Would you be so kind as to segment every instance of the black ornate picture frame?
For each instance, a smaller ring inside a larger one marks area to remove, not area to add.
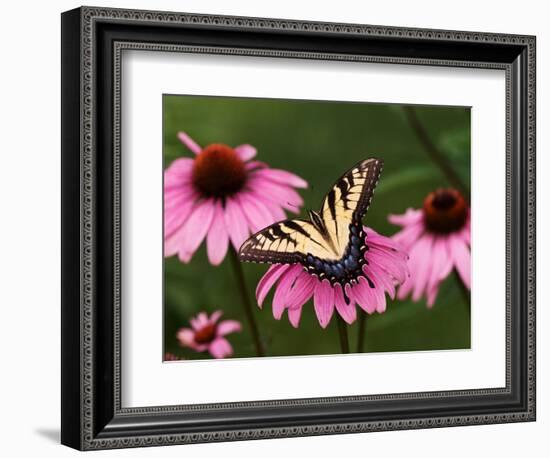
[[[535,37],[528,36],[327,23],[82,7],[62,14],[62,444],[82,450],[361,432],[527,421],[535,421]],[[360,396],[134,408],[121,407],[120,299],[121,258],[120,195],[121,166],[120,157],[120,55],[126,49],[309,59],[475,68],[492,68],[506,71],[506,382],[505,388]]]

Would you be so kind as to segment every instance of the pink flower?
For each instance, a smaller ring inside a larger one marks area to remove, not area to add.
[[[164,180],[164,248],[165,256],[177,255],[181,261],[187,263],[206,237],[208,259],[212,265],[219,265],[225,257],[230,241],[237,251],[249,235],[275,222],[286,218],[284,209],[297,213],[304,202],[294,188],[304,188],[308,185],[303,179],[287,171],[269,168],[265,163],[250,160],[256,155],[256,148],[246,144],[232,148],[223,144],[211,144],[203,149],[185,133],[181,131],[178,135],[181,142],[197,156],[193,158],[181,158],[174,160],[165,171]]]
[[[172,353],[168,352],[166,352],[164,356],[164,361],[178,361],[183,359],[178,356]]]
[[[389,215],[389,221],[394,224],[402,226],[402,230],[393,236],[393,240],[402,245],[408,252],[410,257],[409,267],[412,276],[399,288],[398,298],[403,299],[412,293],[412,299],[417,302],[422,296],[426,295],[428,307],[432,307],[436,299],[440,284],[451,272],[455,268],[465,286],[470,290],[470,212],[465,200],[459,192],[453,189],[439,189],[427,195],[422,209],[408,209],[404,215]]]
[[[206,312],[202,312],[190,320],[191,328],[181,328],[177,333],[177,338],[181,346],[190,348],[198,352],[208,351],[214,358],[225,358],[233,355],[233,350],[231,345],[225,336],[231,333],[241,331],[241,325],[238,321],[230,320],[218,321],[222,314],[222,311],[214,311],[209,318]]]
[[[368,249],[364,252],[365,263],[360,274],[351,279],[346,275],[346,280],[341,282],[337,281],[332,282],[327,279],[320,280],[317,276],[311,273],[302,264],[276,264],[270,267],[257,285],[256,296],[260,308],[271,288],[277,283],[272,304],[274,318],[280,320],[286,308],[289,320],[293,327],[298,327],[303,306],[312,296],[314,309],[320,325],[324,328],[329,324],[335,310],[349,325],[356,320],[356,304],[369,314],[376,312],[383,313],[386,309],[386,293],[393,299],[395,295],[395,286],[405,281],[408,275],[405,252],[391,239],[378,234],[372,229],[364,227],[366,245]]]

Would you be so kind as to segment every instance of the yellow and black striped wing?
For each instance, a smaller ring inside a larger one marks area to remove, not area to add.
[[[349,241],[349,227],[351,223],[360,223],[368,209],[384,163],[381,159],[372,158],[361,161],[345,173],[334,185],[325,198],[321,208],[320,215],[334,246],[340,255],[344,254]]]
[[[289,264],[303,262],[308,254],[324,259],[336,259],[335,253],[331,250],[323,236],[311,222],[299,219],[292,219],[279,222],[267,227],[253,235],[242,245],[239,251],[240,261],[277,264],[276,263]]]

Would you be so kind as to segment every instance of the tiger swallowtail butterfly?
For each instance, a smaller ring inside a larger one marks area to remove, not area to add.
[[[341,176],[326,195],[318,212],[309,211],[309,219],[288,219],[273,224],[254,234],[241,245],[239,252],[240,261],[276,264],[292,264],[301,263],[308,271],[322,279],[326,278],[333,283],[353,282],[362,272],[362,266],[365,262],[364,254],[368,248],[365,242],[365,233],[363,229],[362,220],[368,209],[383,166],[382,159],[370,158],[360,162]]]

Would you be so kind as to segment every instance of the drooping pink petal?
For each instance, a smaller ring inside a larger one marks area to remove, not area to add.
[[[233,354],[233,350],[231,345],[226,339],[222,337],[218,337],[210,343],[208,349],[212,356],[217,359],[227,358]]]
[[[185,228],[185,222],[180,227],[172,231],[170,235],[166,236],[164,242],[164,256],[167,257],[173,256],[179,252],[181,248],[181,241]]]
[[[418,222],[406,227],[401,231],[392,236],[393,240],[399,244],[406,249],[409,250],[414,244],[422,235],[425,231],[425,228],[423,222]]]
[[[402,257],[407,257],[406,253],[403,246],[396,242],[392,238],[383,236],[368,227],[363,227],[363,229],[367,235],[366,240],[366,244],[369,246],[375,246],[384,249],[389,250],[396,255],[402,255]]]
[[[428,287],[426,294],[426,298],[427,300],[426,304],[428,308],[432,308],[434,304],[438,294],[439,288],[440,283],[437,283],[433,285]]]
[[[273,286],[281,276],[285,272],[290,269],[291,265],[280,264],[276,264],[271,266],[268,270],[263,276],[258,283],[256,290],[256,298],[259,306],[261,307],[265,298]]]
[[[371,247],[367,253],[366,257],[369,263],[376,264],[377,266],[385,271],[400,283],[404,283],[409,276],[409,272],[406,261],[396,255],[396,254],[382,250],[377,247]]]
[[[431,235],[425,234],[418,242],[415,247],[417,251],[415,254],[417,261],[414,265],[414,286],[412,296],[413,301],[418,301],[423,294],[426,288],[428,280],[430,276],[432,265],[432,254],[433,236]],[[413,268],[411,263],[411,269]]]
[[[189,216],[196,202],[195,197],[183,203],[177,207],[167,209],[165,206],[164,213],[164,238],[166,239],[173,235],[175,231],[182,227],[185,222]]]
[[[303,270],[296,279],[295,283],[288,296],[287,301],[287,308],[292,309],[299,307],[301,308],[312,296],[316,285],[319,281],[314,277]]]
[[[465,286],[469,289],[471,288],[471,257],[470,252],[463,240],[458,235],[452,234],[448,241],[454,264]]]
[[[258,178],[252,176],[247,183],[248,189],[254,189],[256,193],[261,193],[266,198],[286,209],[298,214],[300,209],[303,204],[303,199],[294,189],[287,186],[280,185],[269,180]]]
[[[409,295],[412,290],[414,286],[414,281],[412,276],[410,276],[406,278],[406,279],[400,286],[397,292],[397,297],[399,300],[403,300]]]
[[[184,226],[179,238],[177,241],[179,245],[178,253],[179,259],[183,262],[188,262],[190,258],[204,239],[211,225],[214,213],[214,203],[213,199],[206,199],[196,205]]]
[[[353,293],[353,291],[351,285],[348,283],[347,282],[344,286],[344,296],[348,298],[349,302],[352,302],[357,303],[357,301]]]
[[[376,282],[376,278],[371,276],[370,278],[375,287],[372,287],[367,280],[363,277],[359,277],[359,287],[363,286],[363,292],[371,293],[370,294],[373,299],[374,297],[375,309],[378,313],[383,313],[386,309],[386,300],[385,293],[383,287]]]
[[[275,222],[271,214],[264,204],[257,199],[254,199],[250,193],[242,192],[236,195],[236,199],[238,200],[245,215],[252,232],[256,232],[266,227]]]
[[[254,172],[252,176],[264,178],[279,184],[290,186],[298,188],[307,188],[308,185],[306,181],[300,177],[292,173],[278,169],[267,168],[263,169],[260,169]]]
[[[334,291],[332,286],[329,281],[325,279],[317,284],[314,291],[314,309],[321,327],[325,328],[330,321],[334,310]]]
[[[375,263],[372,262],[368,265],[363,265],[363,272],[379,287],[388,293],[393,300],[395,297],[395,286],[393,281],[391,277]]]
[[[192,177],[192,171],[194,163],[194,160],[190,158],[178,158],[172,162],[168,168],[164,172],[164,179],[163,186],[165,190],[175,187],[179,187],[185,184],[190,184]]]
[[[240,332],[242,328],[241,323],[235,320],[224,320],[219,323],[217,327],[217,335],[220,336],[224,336],[230,333],[239,332]]]
[[[393,224],[403,226],[409,226],[416,223],[421,221],[423,217],[423,213],[422,210],[408,208],[404,214],[398,215],[393,214],[388,216],[388,220]]]
[[[291,324],[294,328],[298,328],[300,320],[303,307],[294,307],[296,308],[288,309],[288,317]]]
[[[293,265],[284,275],[279,282],[276,288],[272,304],[274,318],[278,320],[282,317],[283,312],[287,305],[291,288],[299,274],[303,271],[302,265]]]
[[[178,139],[191,151],[196,154],[199,154],[202,150],[202,149],[189,135],[184,132],[179,132],[178,135]]]
[[[377,304],[377,299],[374,293],[369,286],[367,281],[363,279],[363,282],[360,281],[355,285],[351,288],[352,294],[355,300],[360,307],[369,314],[373,314],[376,310]]]
[[[172,174],[186,173],[192,170],[194,162],[194,158],[185,157],[181,157],[172,161],[169,166],[164,170]]]
[[[240,158],[241,160],[246,162],[247,161],[256,156],[257,152],[256,148],[251,145],[247,144],[243,144],[235,147],[234,150]]]
[[[216,200],[214,213],[212,223],[207,235],[207,253],[209,261],[213,265],[219,265],[225,257],[229,244],[229,236],[226,227],[224,212],[221,202],[222,201]]]
[[[343,318],[346,323],[351,324],[356,320],[357,313],[355,303],[354,301],[346,302],[342,289],[341,284],[336,284],[334,288],[334,297],[335,307],[340,316]]]
[[[426,270],[429,269],[430,260],[429,256],[430,252],[426,251],[431,248],[432,236],[428,234],[421,237],[411,248],[409,254],[410,257],[408,265],[411,276],[403,283],[399,289],[397,297],[402,300],[412,292],[414,288],[419,289],[425,286],[429,272],[426,274]],[[418,273],[423,273],[420,282],[418,279]]]
[[[458,235],[462,238],[465,243],[469,246],[471,245],[471,226],[469,216],[463,228],[460,230]]]
[[[199,195],[193,187],[193,186],[189,184],[185,184],[176,188],[164,189],[164,209],[165,213],[168,211],[174,211],[186,204],[190,202],[193,202],[199,199]]]
[[[236,199],[232,197],[227,197],[225,205],[225,217],[226,227],[231,241],[236,251],[238,251],[243,243],[249,236],[249,232],[247,222],[240,205]]]
[[[452,258],[447,248],[447,243],[445,237],[435,237],[433,246],[431,263],[432,265],[430,276],[427,283],[427,307],[433,307],[441,281],[448,276],[452,269]]]

